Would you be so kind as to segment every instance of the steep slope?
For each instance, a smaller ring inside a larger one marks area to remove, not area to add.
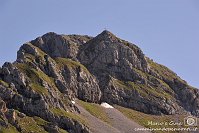
[[[143,128],[143,127],[126,117],[120,112],[117,109],[113,108],[105,108],[99,105],[95,104],[88,103],[80,101],[78,101],[76,105],[80,110],[81,113],[82,111],[81,115],[84,115],[90,122],[91,131],[92,131],[95,133],[111,133],[109,132],[118,133],[131,133],[135,131],[135,128]],[[149,133],[149,131],[137,131],[137,133]],[[96,110],[96,109],[99,109],[98,114]],[[101,113],[105,115],[103,115],[99,114]]]
[[[51,32],[44,35],[22,45],[17,54],[17,60],[13,63],[5,63],[0,70],[0,98],[2,99],[1,114],[2,121],[0,124],[3,128],[9,127],[19,131],[24,132],[17,116],[14,120],[14,116],[23,113],[25,118],[31,118],[35,116],[39,117],[45,124],[37,124],[36,120],[32,120],[35,125],[48,132],[52,129],[57,132],[65,131],[72,132],[91,132],[87,122],[86,118],[81,116],[81,111],[71,102],[75,99],[79,99],[87,102],[96,103],[106,102],[110,104],[114,104],[129,108],[149,114],[159,115],[190,114],[199,117],[199,90],[190,86],[173,72],[166,67],[156,63],[144,55],[140,48],[133,44],[117,37],[110,32],[106,30],[95,37],[84,36],[80,35],[61,35]],[[13,112],[20,112],[17,114],[13,115]]]

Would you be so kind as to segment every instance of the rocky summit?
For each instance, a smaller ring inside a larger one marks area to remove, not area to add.
[[[0,69],[0,131],[4,133],[20,132],[25,133],[43,133],[47,132],[54,133],[100,133],[133,132],[131,127],[147,127],[146,120],[159,120],[167,118],[176,119],[187,115],[195,117],[199,117],[199,90],[189,85],[172,71],[166,67],[157,63],[145,56],[141,49],[134,44],[117,37],[109,31],[106,30],[95,37],[84,35],[61,35],[51,32],[44,35],[22,45],[17,53],[17,57],[16,61],[12,63],[6,62]],[[99,105],[105,103],[114,108],[105,108]]]

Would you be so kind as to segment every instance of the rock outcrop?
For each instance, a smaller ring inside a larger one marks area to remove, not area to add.
[[[38,117],[47,123],[39,126],[41,131],[51,132],[58,132],[62,129],[72,133],[85,133],[90,132],[89,128],[82,118],[78,118],[79,110],[71,101],[75,99],[80,99],[87,102],[99,103],[104,102],[134,109],[145,113],[158,115],[165,114],[169,115],[174,114],[191,114],[199,117],[199,90],[190,86],[173,72],[166,67],[156,63],[144,55],[141,49],[134,44],[121,39],[117,37],[110,32],[106,30],[95,37],[76,35],[60,35],[51,32],[44,35],[22,45],[17,54],[17,60],[13,63],[5,63],[0,70],[0,116],[1,118],[0,125],[4,127],[13,127],[20,132],[27,130],[22,127],[19,121],[26,118],[36,123],[39,120],[31,117]]]

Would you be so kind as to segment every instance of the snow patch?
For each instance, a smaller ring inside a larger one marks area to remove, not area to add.
[[[74,103],[75,105],[75,101],[71,101],[73,105]]]
[[[114,108],[114,107],[105,102],[104,102],[100,104],[102,105],[101,106],[105,108]]]

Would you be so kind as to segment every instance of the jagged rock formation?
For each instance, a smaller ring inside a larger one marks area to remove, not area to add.
[[[11,126],[15,127],[19,132],[25,132],[17,121],[24,117],[26,118],[36,116],[51,123],[44,126],[41,130],[56,132],[60,132],[63,129],[69,132],[73,132],[77,133],[84,132],[90,132],[89,128],[78,115],[79,109],[70,101],[76,98],[89,102],[97,103],[106,102],[110,104],[116,104],[125,107],[131,108],[145,113],[158,115],[165,114],[182,114],[191,113],[192,115],[199,116],[199,90],[190,86],[173,72],[166,67],[156,63],[144,55],[140,48],[133,44],[117,37],[108,31],[104,31],[95,37],[76,35],[60,35],[51,32],[44,35],[22,45],[20,49],[17,53],[17,60],[13,63],[5,63],[0,70],[0,99],[1,97],[0,106],[1,111],[0,114],[1,118],[0,125],[4,127]],[[38,118],[32,121],[38,121]]]

